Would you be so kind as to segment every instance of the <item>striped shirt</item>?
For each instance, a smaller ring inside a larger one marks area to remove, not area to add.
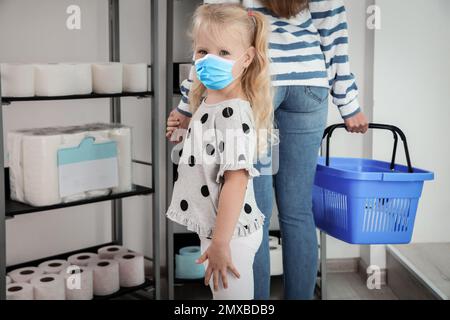
[[[297,85],[326,87],[330,89],[334,104],[338,107],[341,116],[345,119],[354,115],[360,111],[358,100],[358,90],[354,76],[350,71],[350,67],[348,55],[348,28],[345,7],[342,0],[309,0],[309,7],[290,19],[280,18],[267,9],[257,0],[243,0],[243,5],[248,8],[262,13],[266,16],[270,24],[271,33],[269,39],[269,53],[271,60],[272,85],[277,86],[293,86]],[[189,78],[183,82],[181,86],[182,99],[177,109],[184,114],[190,116],[188,95],[195,69],[193,67]],[[241,2],[238,0],[208,0],[204,3]]]

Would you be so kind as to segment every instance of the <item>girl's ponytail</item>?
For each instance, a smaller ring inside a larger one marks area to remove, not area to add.
[[[254,26],[254,34],[252,46],[255,48],[255,57],[242,78],[243,88],[251,104],[255,118],[255,125],[257,130],[258,142],[258,150],[259,154],[263,154],[267,149],[269,141],[274,142],[273,117],[273,109],[270,70],[269,71],[270,62],[268,48],[268,42],[269,30],[268,23],[264,15],[258,12],[252,11],[248,11],[248,17],[251,19]]]

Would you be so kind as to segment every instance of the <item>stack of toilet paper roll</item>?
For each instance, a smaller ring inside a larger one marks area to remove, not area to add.
[[[273,276],[278,276],[283,274],[282,253],[282,248],[280,243],[280,239],[277,237],[271,236],[269,237],[270,259],[270,275]]]
[[[145,283],[144,260],[143,255],[131,251],[121,246],[114,245],[100,248],[97,254],[88,252],[72,255],[67,260],[52,260],[41,263],[38,267],[29,267],[13,270],[7,275],[7,299],[14,300],[90,300],[95,296],[105,296],[115,293],[122,287],[134,287]]]
[[[78,95],[82,95],[89,94],[93,92],[100,94],[115,94],[125,92],[144,92],[150,90],[149,71],[146,63],[141,63],[125,64],[113,62],[101,63],[50,63],[28,64],[4,63],[0,64],[0,70],[2,86],[2,96],[7,97],[57,96]]]
[[[43,128],[13,131],[8,133],[7,144],[8,152],[11,199],[35,206],[44,206],[75,201],[115,193],[126,192],[132,190],[132,173],[131,128],[123,125],[98,123],[79,126]],[[58,162],[58,150],[72,148],[77,148],[88,139],[93,139],[93,145],[115,141],[117,149],[117,171],[113,168],[111,174],[117,176],[117,183],[108,188],[94,189],[89,186],[77,186],[76,192],[63,191],[60,185],[61,180]]]

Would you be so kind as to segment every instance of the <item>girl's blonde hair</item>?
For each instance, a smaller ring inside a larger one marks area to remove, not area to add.
[[[248,12],[243,6],[236,4],[207,4],[199,7],[194,14],[192,34],[195,43],[196,36],[200,30],[206,30],[219,38],[226,28],[232,26],[238,30],[237,34],[241,36],[246,46],[255,48],[255,56],[253,60],[243,73],[241,77],[241,84],[244,94],[251,104],[255,121],[255,125],[258,141],[258,153],[267,152],[268,138],[272,138],[273,134],[273,110],[271,84],[269,68],[268,39],[269,31],[265,16],[258,12]],[[201,104],[206,88],[195,76],[194,81],[189,96],[191,111],[195,112]]]

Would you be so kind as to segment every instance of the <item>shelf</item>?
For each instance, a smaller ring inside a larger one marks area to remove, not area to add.
[[[66,253],[59,254],[54,256],[36,260],[12,266],[8,266],[6,269],[7,273],[15,269],[26,267],[34,266],[38,266],[40,263],[51,260],[60,259],[66,260],[71,255],[80,253],[87,252],[97,253],[97,250],[102,247],[111,245],[115,245],[118,243],[112,242],[110,243],[104,244],[92,247],[74,251]],[[107,300],[115,298],[134,292],[152,287],[153,285],[152,281],[146,278],[146,281],[141,285],[135,287],[125,288],[121,287],[119,291],[113,294],[106,296],[95,296],[93,300]]]
[[[63,100],[89,99],[105,98],[126,97],[131,97],[144,98],[152,96],[154,92],[148,91],[144,92],[138,92],[136,93],[124,92],[116,94],[94,94],[96,93],[81,95],[54,96],[49,97],[45,96],[21,97],[2,97],[2,104],[9,104],[12,102],[35,101]]]
[[[49,206],[39,207],[35,207],[19,202],[12,200],[7,197],[5,204],[5,208],[6,216],[11,217],[18,215],[51,210],[56,209],[78,206],[93,203],[101,202],[105,201],[125,198],[134,196],[143,195],[147,195],[152,193],[155,191],[151,188],[145,187],[144,186],[134,185],[132,191],[104,196],[78,201],[67,203],[63,203]]]

